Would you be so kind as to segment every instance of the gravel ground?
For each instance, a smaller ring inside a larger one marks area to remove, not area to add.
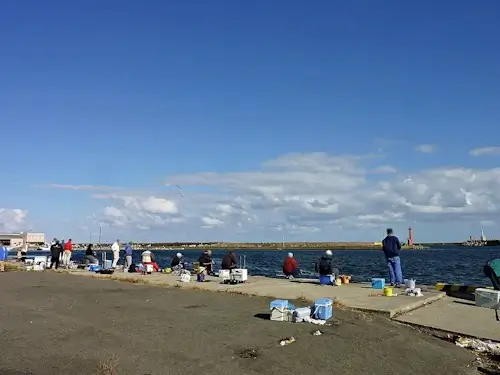
[[[335,324],[319,328],[324,335],[314,337],[311,333],[318,328],[314,325],[273,322],[265,319],[270,299],[220,293],[188,291],[177,288],[163,288],[60,274],[53,272],[7,272],[0,275],[0,375],[19,375],[23,374],[44,375],[67,374],[113,375],[202,374],[226,375],[243,374],[337,374],[353,375],[426,374],[446,375],[475,374],[473,354],[456,346],[377,316],[339,310],[335,310]],[[282,348],[278,343],[281,339],[292,335],[298,341]],[[113,369],[107,372],[98,367],[109,364]]]

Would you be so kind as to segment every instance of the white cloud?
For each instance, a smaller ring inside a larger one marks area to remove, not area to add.
[[[133,226],[138,229],[145,230],[156,227],[161,227],[170,224],[183,222],[182,218],[178,213],[178,209],[175,202],[168,199],[151,196],[141,196],[123,195],[114,193],[112,194],[94,194],[93,197],[98,199],[113,200],[122,206],[121,207],[111,206],[106,206],[101,213],[96,215],[94,219],[102,224],[116,227]]]
[[[492,146],[488,147],[476,148],[469,151],[469,155],[476,157],[481,156],[496,155],[500,155],[500,147],[496,146]]]
[[[491,227],[496,225],[496,222],[493,220],[481,220],[480,223],[481,226],[487,227]]]
[[[69,190],[82,191],[96,191],[113,190],[117,190],[121,188],[116,187],[101,185],[84,185],[62,184],[41,184],[39,185],[34,185],[34,187],[42,188],[57,189]]]
[[[379,239],[384,228],[390,226],[406,230],[407,226],[434,228],[436,233],[446,226],[455,240],[465,239],[469,234],[456,228],[462,224],[469,228],[500,220],[500,169],[441,168],[412,170],[410,180],[406,171],[396,171],[387,165],[373,166],[378,160],[374,155],[331,155],[323,153],[288,154],[266,162],[258,169],[251,171],[219,173],[207,172],[170,176],[166,178],[168,184],[180,184],[185,196],[172,192],[141,194],[124,190],[92,195],[104,202],[102,211],[95,216],[96,221],[128,231],[141,230],[156,238],[172,238],[183,232],[188,239],[208,240],[233,238],[258,241],[273,239],[280,242],[282,234],[297,240],[310,240]]]
[[[373,172],[376,173],[385,174],[396,173],[397,171],[394,167],[385,165],[386,166],[380,166],[376,168],[375,168]]]
[[[208,228],[219,227],[223,225],[224,223],[223,221],[215,217],[210,217],[206,216],[201,218],[202,224],[203,222],[202,228]]]
[[[436,146],[432,144],[420,144],[422,145],[418,145],[415,149],[420,152],[425,153],[431,153],[435,152],[436,148]]]
[[[28,212],[20,209],[16,209],[0,208],[0,232],[16,232],[25,230],[24,225],[25,220]]]

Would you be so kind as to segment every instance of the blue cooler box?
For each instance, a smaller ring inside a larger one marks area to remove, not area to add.
[[[313,315],[315,319],[326,320],[330,319],[333,315],[333,300],[329,298],[323,298],[315,301],[314,304]]]
[[[283,310],[288,309],[289,303],[289,301],[287,300],[275,300],[270,303],[270,311],[274,310],[272,309],[276,309]]]
[[[331,276],[327,275],[320,275],[319,279],[320,285],[333,285],[332,278]]]
[[[91,264],[88,269],[91,272],[96,272],[100,270],[102,268],[99,265]]]
[[[372,278],[371,280],[372,284],[372,288],[375,289],[384,289],[385,285],[385,279],[383,278]]]

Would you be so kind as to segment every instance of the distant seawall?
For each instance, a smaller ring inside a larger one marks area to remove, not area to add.
[[[214,243],[195,244],[191,243],[187,244],[175,243],[133,243],[134,250],[147,250],[145,249],[172,251],[178,250],[187,251],[198,251],[207,249],[222,250],[269,251],[283,251],[292,250],[315,251],[331,249],[332,250],[347,250],[351,251],[362,250],[381,250],[381,243],[353,242],[330,242],[308,243],[301,242],[299,243]],[[415,244],[413,247],[403,246],[403,250],[422,250],[430,247],[425,244]],[[94,250],[99,251],[110,250],[111,244],[102,244],[98,245],[94,245]],[[83,250],[84,246],[73,247],[76,250]],[[445,244],[448,245],[456,245],[454,244]]]

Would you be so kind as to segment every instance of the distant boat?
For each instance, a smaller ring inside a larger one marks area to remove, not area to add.
[[[52,245],[48,244],[44,244],[44,245],[37,248],[36,250],[39,251],[50,251],[50,246]]]

